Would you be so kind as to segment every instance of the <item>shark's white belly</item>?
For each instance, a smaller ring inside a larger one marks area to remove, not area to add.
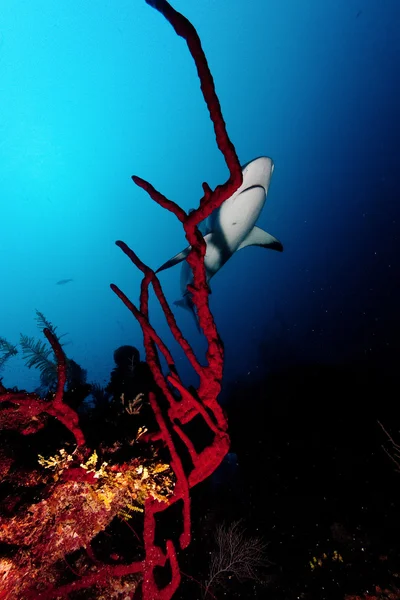
[[[223,265],[228,259],[231,254],[227,255],[223,250],[219,243],[217,236],[212,235],[207,242],[206,252],[204,262],[207,274],[208,281]]]
[[[265,202],[266,196],[264,188],[259,186],[255,186],[244,191],[237,196],[230,199],[221,206],[218,216],[215,222],[215,227],[214,232],[219,238],[217,243],[226,248],[233,254],[254,227],[258,219]]]

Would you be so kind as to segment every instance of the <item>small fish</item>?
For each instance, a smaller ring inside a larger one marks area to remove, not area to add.
[[[73,279],[71,278],[67,279],[64,279],[57,281],[56,285],[64,285],[68,283],[73,281]]]

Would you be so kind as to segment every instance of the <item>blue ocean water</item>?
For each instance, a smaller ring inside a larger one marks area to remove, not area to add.
[[[275,172],[259,225],[283,241],[283,255],[253,247],[239,251],[212,281],[211,305],[226,349],[225,382],[256,376],[277,365],[301,361],[394,363],[399,350],[399,209],[400,3],[396,0],[201,0],[175,0],[174,7],[185,14],[197,28],[213,74],[229,134],[243,163],[263,154],[274,158]],[[136,173],[187,210],[198,205],[203,180],[214,186],[225,181],[228,172],[215,143],[213,130],[200,90],[195,67],[186,46],[160,14],[140,0],[54,3],[49,0],[2,0],[0,24],[0,287],[0,336],[17,345],[20,333],[41,338],[34,319],[37,308],[67,336],[66,353],[88,371],[89,382],[107,383],[113,364],[113,350],[124,343],[143,348],[140,327],[108,286],[113,282],[137,303],[141,276],[113,242],[124,240],[149,266],[156,268],[185,246],[183,231],[174,216],[153,203],[129,178]],[[32,390],[39,384],[39,372],[25,368],[21,353],[8,361],[1,373],[4,384]],[[173,342],[158,304],[151,300],[151,319],[156,330],[175,352],[178,367],[189,383],[193,378],[185,358]],[[201,356],[205,346],[189,313],[175,309],[182,329]],[[179,299],[179,266],[159,275],[169,300]]]

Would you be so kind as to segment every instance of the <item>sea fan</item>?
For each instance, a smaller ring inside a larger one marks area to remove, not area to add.
[[[66,333],[65,333],[60,336],[56,333],[57,327],[52,324],[45,316],[42,312],[36,309],[36,320],[38,327],[42,330],[46,328],[50,330],[50,331],[56,338],[60,344],[61,346],[66,345],[60,342],[61,338],[68,334]]]
[[[5,362],[12,356],[16,355],[18,352],[17,348],[9,342],[4,338],[0,337],[0,369],[4,366]]]
[[[41,374],[41,379],[43,378],[46,382],[55,381],[57,374],[57,367],[55,362],[49,358],[53,356],[51,347],[46,347],[45,343],[39,340],[36,340],[32,337],[21,334],[20,337],[20,342],[27,368],[31,368],[34,367],[39,369]]]
[[[40,369],[40,386],[36,391],[41,394],[44,395],[56,386],[57,378],[57,366],[53,359],[53,354],[51,348],[47,346],[44,342],[35,340],[35,338],[20,334],[20,341],[26,366],[30,368],[34,367]],[[38,327],[42,330],[47,328],[57,340],[61,346],[65,346],[60,341],[63,336],[68,334],[57,335],[57,327],[52,324],[41,311],[36,310],[36,320]]]

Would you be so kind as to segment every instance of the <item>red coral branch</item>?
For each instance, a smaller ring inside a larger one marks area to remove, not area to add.
[[[58,339],[52,334],[50,330],[46,328],[43,332],[51,345],[57,360],[57,386],[54,398],[52,399],[50,407],[45,411],[55,417],[68,428],[75,437],[78,447],[85,445],[85,439],[82,431],[79,426],[78,414],[63,401],[63,395],[67,377],[67,369],[66,358]]]
[[[42,592],[36,590],[26,593],[25,600],[51,600],[55,598],[66,598],[70,593],[89,588],[95,585],[100,586],[114,578],[119,578],[136,573],[143,572],[143,562],[136,562],[128,565],[104,565],[95,570],[95,572],[81,577],[77,580],[59,587],[55,590],[52,585]]]
[[[85,446],[85,439],[82,431],[80,427],[77,413],[63,401],[63,396],[67,375],[66,357],[58,340],[49,329],[45,328],[43,332],[51,345],[57,361],[57,387],[53,398],[49,401],[42,400],[38,395],[32,393],[20,392],[8,392],[2,385],[0,391],[0,402],[9,402],[16,406],[3,409],[1,419],[3,427],[10,426],[16,430],[18,422],[20,424],[21,433],[28,434],[34,432],[34,426],[31,421],[35,418],[44,413],[56,417],[74,435],[78,448]]]

